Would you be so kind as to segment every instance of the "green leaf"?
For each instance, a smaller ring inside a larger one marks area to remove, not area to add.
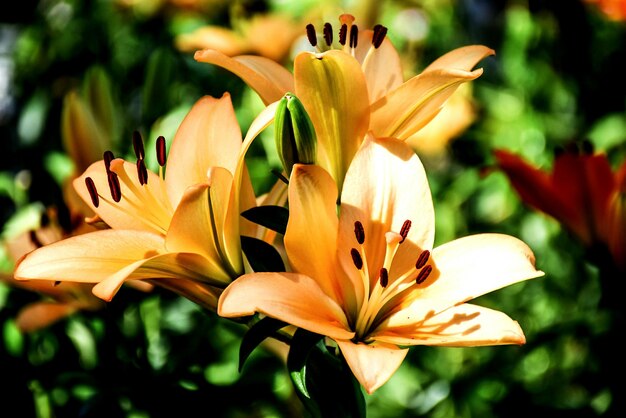
[[[243,337],[239,352],[239,365],[238,370],[241,371],[245,362],[256,347],[266,339],[280,329],[288,325],[287,323],[270,317],[266,317],[253,324]]]
[[[285,267],[282,258],[276,249],[271,245],[259,239],[246,236],[241,236],[241,243],[242,249],[247,258],[250,265],[255,272],[281,272],[285,271]]]
[[[289,373],[298,395],[305,405],[310,397],[306,384],[306,377],[307,369],[306,365],[307,359],[312,348],[323,339],[322,335],[317,334],[298,328],[293,336],[287,359],[287,366]]]
[[[287,225],[289,213],[288,209],[284,207],[275,205],[263,205],[265,206],[260,206],[249,209],[241,213],[244,218],[252,222],[256,223],[276,232],[283,234],[285,233]]]

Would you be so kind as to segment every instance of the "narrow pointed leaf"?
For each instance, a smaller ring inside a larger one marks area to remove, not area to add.
[[[244,218],[250,221],[282,234],[284,234],[286,230],[289,214],[289,212],[287,208],[281,206],[271,205],[267,205],[263,206],[260,206],[249,209],[241,213]]]
[[[246,236],[241,236],[241,243],[242,249],[248,260],[252,268],[256,272],[281,272],[285,271],[285,267],[281,257],[277,250],[271,245],[259,239]]]
[[[280,329],[288,325],[287,323],[270,317],[264,317],[253,325],[245,334],[242,339],[239,354],[239,363],[238,370],[241,371],[245,362],[256,347],[273,334]]]

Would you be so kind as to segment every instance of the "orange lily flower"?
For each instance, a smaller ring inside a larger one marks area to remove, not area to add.
[[[126,280],[146,280],[175,291],[209,308],[214,308],[222,288],[245,271],[240,244],[240,234],[245,225],[240,225],[240,212],[255,205],[255,198],[244,165],[244,155],[251,141],[274,118],[271,107],[254,121],[244,143],[229,95],[225,94],[220,100],[207,96],[196,102],[178,129],[170,151],[165,176],[165,142],[161,137],[158,142],[159,175],[145,169],[143,146],[139,137],[134,142],[138,160],[136,164],[113,158],[111,154],[105,155],[105,160],[94,163],[74,183],[76,189],[97,215],[92,221],[101,220],[111,228],[69,238],[38,249],[27,255],[17,266],[14,277],[19,280],[36,279],[97,283],[93,288],[94,295],[109,301]],[[109,189],[110,197],[102,192]]]
[[[416,154],[404,143],[395,139],[378,139],[368,136],[356,154],[346,175],[338,217],[336,203],[337,185],[328,172],[319,166],[295,164],[290,178],[288,196],[290,215],[284,240],[286,252],[292,271],[284,273],[253,273],[242,276],[227,287],[219,300],[218,314],[227,317],[247,316],[257,312],[333,339],[359,382],[370,394],[387,381],[400,365],[407,354],[407,345],[466,346],[524,344],[525,337],[518,323],[501,312],[466,303],[471,299],[511,284],[544,275],[535,269],[533,253],[524,243],[510,236],[498,234],[485,234],[466,237],[434,248],[434,208],[424,168]]]
[[[194,56],[197,61],[218,65],[236,74],[260,95],[265,104],[277,101],[287,92],[293,92],[301,100],[313,123],[318,141],[317,162],[331,174],[341,189],[345,172],[368,131],[377,137],[392,137],[406,141],[432,120],[461,83],[479,78],[483,69],[471,70],[480,60],[495,53],[492,49],[478,45],[467,46],[453,50],[433,62],[420,74],[404,82],[399,54],[386,36],[386,28],[378,24],[373,30],[359,30],[353,16],[345,14],[340,17],[339,45],[342,49],[331,49],[334,44],[333,27],[328,23],[324,26],[323,41],[318,44],[317,35],[312,25],[307,25],[307,34],[311,44],[323,52],[301,52],[295,57],[293,74],[277,63],[266,58],[246,55],[230,57],[216,50],[198,50]]]

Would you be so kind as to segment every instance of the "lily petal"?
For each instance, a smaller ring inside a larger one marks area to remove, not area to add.
[[[148,171],[147,184],[141,185],[138,178],[136,166],[121,159],[114,159],[110,165],[110,170],[116,173],[120,183],[121,195],[121,200],[115,203],[111,197],[107,173],[103,160],[93,163],[83,174],[73,181],[73,186],[79,195],[100,218],[112,228],[123,229],[144,230],[164,234],[168,227],[173,211],[169,201],[163,180],[153,172]],[[99,195],[99,204],[97,208],[94,206],[85,183],[87,176],[92,179]]]
[[[399,348],[395,345],[375,342],[376,343],[366,344],[360,343],[356,344],[350,341],[337,340],[337,343],[349,366],[357,380],[363,385],[368,394],[372,394],[377,389],[389,380],[389,379],[400,366],[402,362],[408,353],[408,349]]]
[[[225,93],[220,100],[207,95],[196,102],[183,121],[177,131],[168,156],[166,179],[167,190],[174,207],[178,204],[187,187],[197,184],[206,183],[208,169],[215,166],[224,168],[233,173],[236,169],[242,143],[242,135],[235,114],[229,94]]]
[[[380,46],[376,49],[372,44],[373,34],[372,30],[359,31],[359,39],[355,53],[355,57],[361,64],[363,73],[365,74],[370,101],[370,104],[383,97],[389,92],[400,86],[403,82],[403,75],[400,57],[397,51],[389,39],[385,38]]]
[[[525,336],[519,324],[503,313],[498,311],[470,304],[460,304],[438,314],[427,316],[420,319],[416,318],[414,323],[396,327],[383,326],[369,335],[376,340],[404,346],[417,345],[450,346],[478,346],[512,344],[525,344]],[[396,315],[407,315],[406,311],[400,311]]]
[[[369,101],[365,77],[358,62],[350,55],[338,50],[331,50],[321,54],[304,52],[298,55],[294,62],[294,70],[296,95],[304,105],[314,126],[318,142],[318,164],[325,168],[333,177],[341,190],[343,179],[353,157],[361,144],[369,123]]]
[[[405,221],[410,220],[412,224],[404,244],[400,245],[394,261],[392,275],[398,275],[413,268],[421,250],[432,248],[434,240],[434,210],[429,186],[423,166],[417,155],[403,142],[392,139],[375,139],[370,136],[365,141],[353,161],[347,174],[341,198],[340,227],[340,259],[346,271],[354,270],[353,262],[349,256],[350,248],[356,245],[353,232],[356,220],[362,222],[365,230],[365,240],[364,245],[369,271],[375,273],[371,280],[376,280],[379,268],[383,265],[386,249],[385,234],[390,231],[399,233]]]
[[[495,55],[495,51],[492,49],[482,45],[470,45],[455,49],[445,54],[434,61],[422,71],[424,72],[441,69],[458,69],[468,71],[472,70],[476,65],[479,62],[486,57],[491,55]]]
[[[290,214],[284,239],[285,246],[292,268],[296,271],[316,279],[321,289],[340,303],[344,298],[344,291],[341,287],[341,280],[337,279],[336,251],[338,221],[336,211],[336,204],[337,188],[334,181],[326,171],[319,166],[295,164],[293,168],[289,184],[288,197]]]
[[[61,303],[55,302],[41,301],[29,304],[21,309],[16,319],[16,324],[19,330],[26,333],[33,332],[45,328],[54,323],[76,312],[80,307],[69,303]]]
[[[262,100],[266,105],[279,100],[287,91],[293,91],[294,86],[292,74],[278,63],[264,57],[245,55],[234,57],[232,58],[218,51],[208,49],[199,51],[194,54],[194,59],[197,61],[217,65],[233,73],[238,76],[249,86],[258,93]]]
[[[518,282],[542,276],[544,272],[536,270],[534,255],[528,246],[519,239],[503,234],[481,234],[464,237],[450,242],[433,249],[431,256],[433,270],[427,280],[411,293],[412,302],[402,311],[405,315],[396,315],[388,322],[388,326],[408,325],[434,314],[441,312],[453,306]]]
[[[218,315],[225,317],[234,317],[251,315],[257,312],[319,334],[328,336],[335,339],[351,339],[354,335],[349,326],[347,318],[339,305],[321,289],[317,282],[311,278],[301,274],[289,273],[254,273],[241,276],[227,287],[220,297],[218,305]]]
[[[164,251],[164,238],[157,234],[145,231],[119,230],[103,230],[76,236],[44,246],[28,254],[18,263],[14,275],[17,280],[32,279],[61,280],[90,283],[95,283],[105,279],[119,270],[139,260],[147,259]]]
[[[221,236],[220,230],[224,227],[222,215],[219,224],[216,218],[216,206],[211,204],[210,195],[215,193],[208,184],[200,184],[188,188],[179,205],[171,223],[165,242],[166,249],[171,252],[192,252],[204,256],[211,267],[210,276],[227,284],[231,280],[231,276],[235,276],[243,272],[241,256],[239,256],[238,270],[233,272],[229,271],[228,260],[220,242]],[[222,214],[226,208],[218,208],[217,212]],[[221,169],[228,175],[230,175],[225,169]],[[232,176],[229,180],[232,184]]]
[[[478,69],[472,72],[454,69],[438,69],[422,73],[412,78],[371,105],[372,116],[371,114],[370,128],[376,137],[393,137],[403,140],[407,139],[418,131],[437,115],[446,101],[456,90],[461,83],[478,78],[482,73],[482,69]]]

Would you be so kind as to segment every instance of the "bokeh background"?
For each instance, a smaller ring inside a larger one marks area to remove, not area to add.
[[[215,0],[23,0],[0,6],[0,223],[3,245],[0,249],[0,402],[3,417],[300,417],[303,413],[284,366],[281,346],[258,347],[241,372],[237,371],[239,343],[245,328],[217,317],[171,292],[126,287],[107,305],[89,299],[87,290],[76,290],[77,312],[44,325],[19,322],[25,308],[57,296],[15,286],[10,280],[20,237],[44,240],[28,231],[54,224],[61,233],[72,230],[72,211],[68,208],[65,182],[90,159],[87,150],[113,149],[117,155],[132,155],[132,131],[139,130],[149,144],[160,134],[170,141],[184,114],[199,97],[230,92],[244,132],[263,104],[234,74],[193,60],[193,50],[205,47],[221,48],[230,54],[251,53],[265,55],[289,67],[294,54],[302,48],[305,24],[336,23],[339,13],[354,13],[361,28],[381,23],[389,28],[389,37],[401,53],[407,78],[447,51],[467,44],[485,44],[497,52],[480,63],[485,74],[459,91],[449,102],[447,129],[424,134],[414,145],[426,167],[436,208],[436,242],[441,243],[476,232],[502,232],[519,237],[531,246],[546,277],[515,285],[479,298],[478,303],[501,310],[520,322],[528,340],[524,346],[471,348],[415,347],[392,379],[367,400],[369,417],[482,418],[544,416],[573,417],[617,416],[612,408],[620,397],[618,377],[626,372],[619,347],[621,307],[605,304],[607,284],[625,280],[619,274],[605,275],[582,243],[556,220],[525,205],[504,174],[494,167],[494,149],[508,149],[547,171],[551,167],[555,151],[581,140],[608,156],[614,168],[626,157],[626,27],[618,1],[406,0],[332,2],[304,0],[231,1]],[[253,147],[247,161],[258,192],[265,192],[275,179],[270,170],[280,168],[270,128]],[[91,106],[93,117],[83,123],[93,129],[86,135],[68,134],[62,118],[78,99],[78,110]]]

